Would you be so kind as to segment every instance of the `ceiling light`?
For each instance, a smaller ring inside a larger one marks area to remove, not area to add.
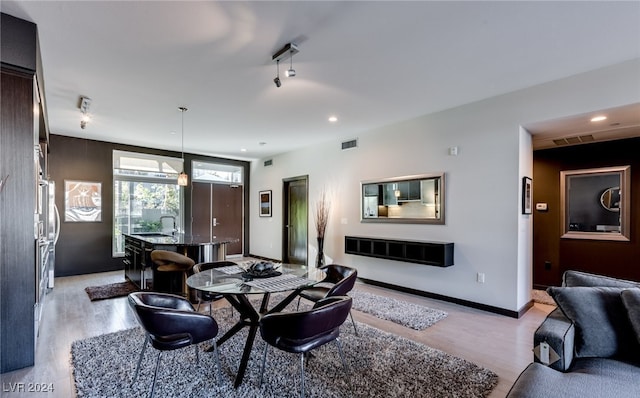
[[[181,137],[182,144],[181,142],[182,150],[182,158],[183,170],[178,177],[178,185],[181,186],[187,186],[188,184],[188,176],[184,171],[184,114],[188,109],[185,107],[179,107],[178,109],[181,111],[182,115],[182,132]]]
[[[296,76],[296,72],[293,68],[292,64],[293,54],[291,54],[290,62],[290,66],[289,70],[286,71],[286,76],[289,77],[294,77]]]
[[[593,122],[597,122],[602,121],[607,119],[607,117],[602,115],[594,117],[589,121]]]
[[[89,113],[89,108],[91,103],[91,99],[87,97],[81,96],[80,99],[79,106],[78,106],[82,113],[80,124],[81,129],[85,129],[87,125],[91,120],[91,117]]]
[[[277,88],[281,87],[281,81],[279,77],[279,59],[277,62],[277,74],[275,78],[273,80]]]
[[[243,152],[247,152],[247,149],[245,148],[241,148],[240,151]]]
[[[292,77],[296,76],[296,72],[292,65],[292,59],[293,55],[299,52],[297,46],[293,43],[287,43],[282,48],[272,55],[272,61],[276,61],[277,67],[277,75],[273,80],[277,87],[281,87],[281,81],[279,77],[279,62],[286,59],[290,58],[290,67],[285,73],[287,77]]]
[[[328,119],[329,122],[334,123],[338,121],[338,118],[335,116],[330,116]]]

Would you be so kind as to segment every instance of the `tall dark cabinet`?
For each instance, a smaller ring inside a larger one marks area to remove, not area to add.
[[[0,179],[0,298],[1,315],[0,330],[0,373],[34,365],[36,335],[34,310],[36,302],[36,256],[37,244],[34,223],[37,189],[36,163],[34,147],[38,144],[40,120],[33,108],[38,109],[36,76],[37,64],[37,32],[35,24],[1,13],[1,76]]]

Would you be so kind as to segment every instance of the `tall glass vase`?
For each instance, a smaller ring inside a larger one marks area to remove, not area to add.
[[[324,255],[323,251],[324,239],[323,237],[319,237],[317,238],[318,246],[318,251],[316,263],[316,268],[318,268],[324,265]]]

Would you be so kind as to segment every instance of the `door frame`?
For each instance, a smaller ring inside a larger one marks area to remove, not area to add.
[[[288,256],[289,250],[288,228],[289,202],[289,187],[292,182],[303,181],[305,182],[305,191],[307,210],[307,218],[306,223],[307,235],[307,240],[306,245],[307,251],[305,263],[308,264],[309,256],[308,250],[309,234],[309,180],[308,175],[300,175],[302,176],[291,177],[283,179],[282,204],[282,252],[281,257],[283,262],[288,262],[289,258]]]

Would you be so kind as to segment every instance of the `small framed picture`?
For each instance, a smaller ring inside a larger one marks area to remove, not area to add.
[[[259,217],[272,217],[272,191],[270,190],[259,191]]]
[[[532,214],[532,179],[528,177],[523,177],[522,182],[522,214]]]

